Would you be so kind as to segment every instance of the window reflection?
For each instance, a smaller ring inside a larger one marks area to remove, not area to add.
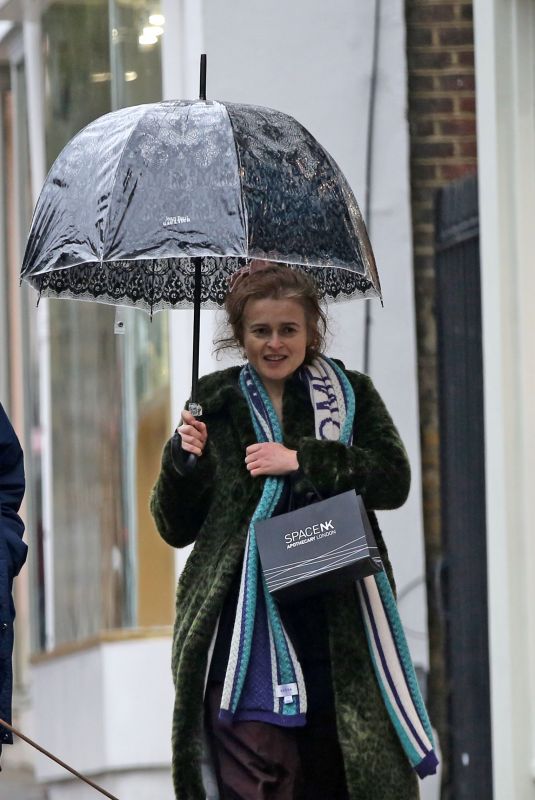
[[[114,108],[161,100],[161,40],[165,27],[165,22],[158,2],[134,2],[130,0],[110,0],[111,57],[113,77],[112,100]]]
[[[126,507],[130,530],[135,530],[135,550],[131,556],[136,565],[136,594],[135,601],[136,623],[141,626],[168,624],[172,622],[174,587],[174,566],[172,552],[158,537],[148,509],[148,497],[158,474],[162,447],[169,433],[169,391],[168,312],[159,313],[151,321],[147,314],[137,311],[129,311],[125,339],[126,354],[125,373],[129,388],[124,417],[125,437],[135,445],[125,450],[125,471],[130,477],[128,483],[134,490]],[[165,24],[159,2],[137,2],[133,0],[111,0],[110,5],[112,84],[112,102],[114,108],[161,100],[162,95],[161,70],[161,39],[164,34]]]
[[[171,622],[174,575],[172,552],[159,540],[148,512],[148,494],[157,474],[162,446],[169,430],[169,386],[166,312],[156,315],[153,322],[143,311],[129,311],[126,335],[114,335],[114,309],[103,304],[54,299],[50,305],[51,397],[52,401],[54,546],[53,557],[55,644],[83,639],[105,629],[135,625],[167,624]],[[46,99],[46,150],[49,167],[67,141],[93,119],[117,107],[161,100],[161,35],[151,44],[139,43],[144,30],[161,11],[158,3],[97,0],[81,4],[75,1],[50,3],[42,18]]]
[[[42,25],[44,44],[45,98],[46,122],[46,142],[47,160],[50,165],[70,138],[90,121],[111,110],[110,82],[111,78],[108,7],[107,0],[94,0],[90,3],[81,3],[71,0],[71,2],[53,2],[43,14]],[[101,76],[98,81],[93,76]]]

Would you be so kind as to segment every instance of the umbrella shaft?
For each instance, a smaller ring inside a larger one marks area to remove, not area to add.
[[[195,271],[193,321],[193,345],[192,368],[192,383],[191,398],[192,402],[197,402],[197,389],[199,366],[200,332],[201,291],[201,265],[202,261],[201,258],[195,258]]]

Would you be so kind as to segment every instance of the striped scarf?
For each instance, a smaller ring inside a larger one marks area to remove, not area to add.
[[[219,716],[224,720],[258,720],[284,726],[300,726],[306,723],[306,691],[302,671],[291,642],[283,626],[275,602],[268,591],[260,568],[255,533],[255,522],[271,517],[282,495],[284,481],[282,477],[268,476],[265,481],[263,492],[249,525],[235,621]],[[409,761],[421,778],[436,772],[437,763],[431,727],[420,692],[391,587],[386,574],[382,572],[357,582],[358,592],[372,662],[386,708]],[[351,444],[355,411],[355,394],[343,371],[330,359],[318,357],[311,366],[302,366],[301,375],[308,385],[315,416],[316,437]],[[283,442],[281,426],[260,377],[249,364],[240,373],[240,387],[247,400],[258,442]]]

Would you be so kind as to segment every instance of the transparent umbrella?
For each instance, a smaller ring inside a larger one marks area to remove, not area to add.
[[[89,124],[65,146],[50,170],[35,209],[21,274],[42,296],[77,299],[144,308],[151,313],[167,308],[194,308],[192,400],[196,399],[198,364],[200,308],[222,306],[232,274],[252,258],[280,262],[312,274],[325,300],[381,296],[380,284],[370,243],[356,200],[337,164],[314,137],[291,116],[265,107],[205,100],[205,72],[201,65],[201,99],[171,101],[125,108],[108,114]]]

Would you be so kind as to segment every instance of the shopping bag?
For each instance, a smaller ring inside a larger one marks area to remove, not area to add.
[[[289,512],[255,523],[255,533],[263,572],[268,589],[278,600],[287,600],[328,591],[382,570],[383,566],[368,517],[361,496],[352,490]]]

